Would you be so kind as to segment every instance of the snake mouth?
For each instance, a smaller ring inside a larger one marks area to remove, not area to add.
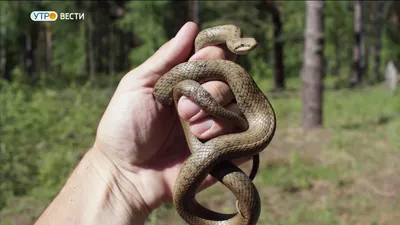
[[[254,50],[257,46],[257,42],[253,41],[252,41],[248,43],[241,43],[235,46],[234,49],[233,49],[236,54],[241,55],[247,54],[251,51]]]
[[[237,47],[234,50],[235,53],[239,55],[243,55],[248,53],[256,47],[254,46],[245,45],[241,45]]]
[[[241,45],[238,47],[234,49],[239,52],[249,51],[251,48],[251,46],[245,45]]]

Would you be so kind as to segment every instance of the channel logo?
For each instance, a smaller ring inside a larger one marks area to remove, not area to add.
[[[58,14],[54,11],[33,11],[30,15],[32,21],[56,21],[58,17]]]

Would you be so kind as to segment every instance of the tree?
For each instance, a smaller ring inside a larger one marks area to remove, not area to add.
[[[7,2],[2,2],[0,3],[1,5],[0,24],[0,69],[0,73],[2,77],[6,77],[6,65],[7,61],[6,50],[6,42],[7,28],[5,24],[7,20],[6,18],[7,6]]]
[[[199,4],[198,0],[194,0],[189,2],[188,3],[189,19],[195,23],[199,25],[200,21],[199,16]]]
[[[389,59],[394,61],[396,65],[400,63],[400,49],[398,46],[398,41],[400,38],[400,34],[399,29],[400,21],[399,17],[400,11],[400,2],[396,1],[391,1],[387,3],[385,7],[388,12],[387,13],[387,21],[391,25],[389,26],[388,26],[386,31],[388,39],[390,46],[391,46],[387,56]]]
[[[51,22],[46,22],[44,23],[45,29],[45,36],[46,54],[46,62],[45,66],[46,72],[51,73],[52,71],[52,34],[51,30],[52,24]]]
[[[284,46],[281,36],[282,26],[282,22],[281,13],[279,8],[275,1],[271,0],[272,1],[267,1],[267,9],[270,13],[272,17],[272,21],[274,26],[274,50],[275,64],[274,89],[277,90],[284,90],[285,88],[285,76],[284,72],[283,53]]]
[[[306,1],[306,21],[305,36],[304,61],[302,75],[302,99],[303,103],[302,114],[302,127],[307,130],[317,128],[322,126],[322,107],[324,66],[324,57],[323,53],[324,47],[324,16],[323,12],[324,6],[324,1]]]
[[[353,20],[351,12],[352,8],[349,8],[349,2],[345,1],[326,1],[324,9],[325,25],[325,41],[324,52],[326,59],[331,71],[328,71],[328,64],[326,74],[330,75],[338,76],[335,85],[338,88],[344,84],[342,74],[344,73],[348,74],[348,69],[351,68],[352,63],[353,37],[352,33],[354,29],[352,24]]]
[[[362,46],[363,42],[362,11],[362,1],[358,0],[354,0],[354,32],[355,44],[353,50],[353,65],[352,70],[350,74],[350,86],[355,86],[361,84],[362,80],[363,72],[363,66],[362,61],[363,57]]]
[[[381,53],[382,37],[382,33],[384,24],[383,11],[384,2],[378,1],[374,1],[372,2],[374,9],[374,13],[372,13],[373,24],[375,28],[375,36],[374,41],[371,47],[372,47],[373,67],[373,71],[375,79],[376,83],[377,82],[381,81],[382,77],[381,78],[380,71]]]

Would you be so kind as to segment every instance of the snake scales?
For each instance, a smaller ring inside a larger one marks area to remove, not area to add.
[[[276,120],[275,113],[269,101],[246,71],[240,65],[228,60],[202,60],[182,63],[178,65],[161,77],[154,87],[154,96],[160,103],[168,105],[176,104],[181,96],[186,96],[190,98],[209,114],[219,119],[230,120],[239,126],[244,132],[223,135],[204,142],[197,139],[190,131],[187,122],[181,121],[188,145],[192,154],[183,165],[174,188],[173,199],[177,212],[186,222],[192,225],[212,225],[216,224],[235,225],[245,225],[256,224],[259,218],[261,207],[259,194],[252,181],[258,169],[258,154],[267,147],[274,135],[276,127]],[[229,50],[238,55],[246,54],[257,46],[257,42],[252,38],[242,38],[240,28],[234,25],[223,25],[202,30],[195,39],[195,51],[211,45],[226,44]],[[204,207],[196,201],[195,196],[201,184],[209,173],[234,193],[237,199],[236,206],[239,213],[229,214],[217,213]],[[233,92],[236,102],[244,116],[235,113],[218,104],[201,85],[210,80],[218,80],[227,83]],[[231,160],[248,156],[253,157],[253,168],[251,173],[248,177],[240,168],[233,164]]]

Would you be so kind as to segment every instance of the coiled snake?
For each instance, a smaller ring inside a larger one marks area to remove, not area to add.
[[[188,145],[192,154],[183,165],[174,187],[173,199],[177,212],[186,222],[192,225],[212,225],[216,224],[235,225],[245,225],[256,224],[259,218],[261,207],[259,194],[252,181],[258,169],[258,154],[267,147],[274,135],[276,127],[276,120],[275,113],[267,97],[263,94],[249,74],[240,65],[228,60],[198,60],[179,64],[159,79],[154,88],[154,96],[160,103],[168,105],[176,104],[181,96],[186,96],[190,98],[209,114],[218,118],[232,121],[245,131],[223,135],[204,142],[199,140],[190,132],[188,124],[181,119],[181,122]],[[252,38],[242,38],[240,28],[234,25],[223,25],[202,30],[195,39],[195,51],[211,45],[226,44],[229,50],[238,55],[243,55],[255,48],[258,43]],[[237,199],[236,206],[239,213],[229,214],[217,213],[204,207],[196,201],[195,196],[200,186],[209,173],[234,193]],[[237,104],[245,117],[228,110],[218,104],[204,88],[200,85],[211,80],[223,81],[229,85],[234,95]],[[233,164],[230,160],[253,156],[253,168],[251,173],[248,177],[240,168]]]

